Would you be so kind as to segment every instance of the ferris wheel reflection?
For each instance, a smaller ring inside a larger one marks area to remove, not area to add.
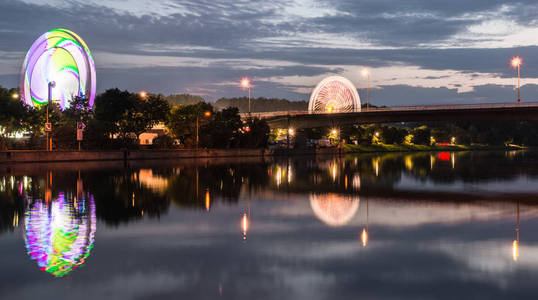
[[[94,245],[94,239],[96,228],[96,213],[93,195],[86,193],[82,190],[82,183],[79,179],[76,195],[68,192],[59,192],[56,197],[51,197],[46,200],[27,198],[27,206],[24,218],[24,240],[28,255],[38,266],[41,270],[51,274],[56,277],[62,277],[84,264]]]

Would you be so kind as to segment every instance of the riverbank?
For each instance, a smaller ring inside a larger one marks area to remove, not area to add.
[[[416,145],[412,144],[408,145],[381,144],[363,145],[359,145],[346,144],[343,147],[347,153],[358,153],[381,152],[404,152],[427,151],[467,151],[486,150],[490,151],[507,150],[523,150],[528,148],[514,145],[508,146],[487,146],[475,145],[471,146],[465,145]]]
[[[138,160],[171,159],[215,158],[236,157],[257,157],[274,156],[297,155],[331,155],[345,153],[344,149],[328,148],[322,149],[306,149],[302,150],[274,149],[193,149],[171,150],[122,150],[82,151],[53,151],[49,152],[45,151],[4,151],[0,152],[0,163],[17,163],[40,162],[99,161]]]
[[[496,150],[522,150],[527,148],[515,146],[500,147],[480,146],[449,145],[439,146],[415,145],[390,145],[386,144],[366,145],[351,145],[345,144],[342,149],[334,148],[308,149],[193,149],[171,150],[113,150],[91,151],[22,151],[18,150],[14,151],[0,151],[0,163],[22,163],[45,162],[70,162],[93,161],[119,161],[142,160],[169,159],[224,158],[229,157],[264,157],[298,155],[337,155],[349,153],[401,152],[438,151],[453,151]]]

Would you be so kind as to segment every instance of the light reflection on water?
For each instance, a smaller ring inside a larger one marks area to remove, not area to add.
[[[79,168],[53,166],[50,171],[16,171],[0,176],[0,248],[5,249],[0,261],[5,271],[0,274],[0,289],[9,291],[5,296],[18,299],[31,298],[35,282],[52,298],[64,297],[129,299],[139,297],[174,298],[178,297],[233,299],[263,295],[268,299],[296,298],[323,299],[354,298],[360,296],[379,298],[440,298],[466,291],[479,298],[521,294],[528,297],[534,294],[533,276],[538,276],[538,237],[531,234],[538,229],[538,154],[532,152],[502,153],[410,153],[340,157],[233,160],[214,162],[136,162],[126,165]],[[70,284],[47,280],[39,274],[70,278]],[[524,182],[525,189],[508,188],[516,182]],[[466,190],[462,185],[475,187]]]

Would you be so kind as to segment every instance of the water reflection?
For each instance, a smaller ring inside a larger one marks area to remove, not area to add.
[[[310,205],[315,215],[319,220],[328,225],[334,227],[338,227],[346,225],[353,219],[359,208],[359,203],[360,201],[358,196],[331,194],[310,194]]]
[[[68,273],[79,287],[101,276],[103,281],[123,284],[126,277],[133,279],[130,286],[142,286],[158,294],[162,286],[173,294],[211,299],[220,294],[231,299],[254,294],[251,289],[241,295],[235,282],[246,282],[241,288],[262,287],[262,292],[275,293],[281,290],[291,291],[293,298],[312,298],[310,293],[296,294],[299,286],[324,287],[331,296],[334,289],[343,291],[335,298],[354,298],[357,286],[368,288],[367,282],[382,282],[384,286],[406,288],[410,285],[419,291],[412,296],[423,295],[429,279],[439,286],[447,282],[459,286],[486,286],[495,289],[508,282],[503,288],[510,290],[520,274],[538,274],[537,239],[527,234],[521,249],[519,234],[520,219],[527,233],[537,228],[538,155],[531,153],[425,153],[374,154],[334,157],[270,158],[250,164],[229,160],[218,163],[189,162],[138,162],[117,167],[54,171],[54,179],[47,168],[27,173],[20,171],[0,176],[0,248],[6,249],[2,263],[7,270],[15,270],[15,254],[21,254],[33,269],[20,272],[28,281],[39,280],[39,271],[28,260],[24,252],[43,270],[60,277]],[[97,218],[99,222],[99,253],[91,255],[91,268],[70,272],[87,260],[94,243]],[[160,280],[153,286],[143,286],[154,277]],[[26,250],[20,239],[21,230],[25,238]],[[286,290],[274,283],[287,282]],[[130,274],[150,274],[149,278]],[[107,268],[113,262],[117,268]],[[18,239],[19,245],[9,242]],[[43,286],[54,287],[42,281]]]
[[[64,192],[60,192],[57,197],[50,202],[38,200],[27,199],[28,206],[25,213],[24,222],[24,232],[25,244],[28,254],[32,260],[36,262],[40,269],[58,277],[65,276],[78,267],[84,264],[94,244],[94,237],[96,229],[96,219],[94,199],[90,194],[81,194],[78,198]]]

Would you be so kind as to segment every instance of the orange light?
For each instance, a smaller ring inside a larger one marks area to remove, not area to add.
[[[367,229],[363,229],[362,233],[361,234],[361,241],[364,248],[367,244],[368,240],[368,234],[366,230]]]
[[[210,195],[209,190],[206,190],[205,199],[205,206],[207,211],[209,211],[210,207]]]
[[[242,218],[241,225],[243,233],[243,238],[245,241],[247,233],[248,229],[248,218],[246,213],[244,213]]]
[[[522,61],[522,59],[520,57],[516,56],[517,57],[513,57],[511,61],[512,66],[515,68],[521,65]]]
[[[516,240],[514,240],[513,245],[513,260],[516,261],[518,260],[519,254],[518,245],[518,241]]]
[[[290,128],[288,129],[289,135],[293,136],[295,133],[294,129],[292,128]]]
[[[327,112],[330,113],[331,113],[333,109],[330,105],[328,108],[327,106]]]
[[[211,112],[210,111],[206,111],[204,114],[205,117],[210,117],[211,116]]]
[[[245,77],[241,79],[240,83],[241,87],[242,87],[246,89],[246,88],[250,88],[250,80],[246,77]]]
[[[147,96],[147,92],[145,91],[141,91],[139,94],[140,97],[142,98],[146,98]]]

